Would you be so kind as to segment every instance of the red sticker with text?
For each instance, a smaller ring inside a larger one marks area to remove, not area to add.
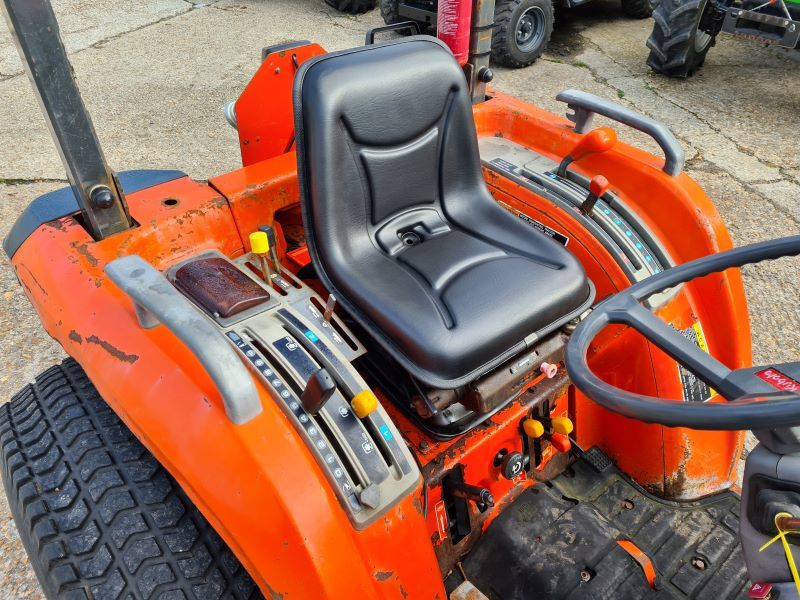
[[[435,506],[435,514],[441,541],[448,537],[447,533],[448,529],[448,520],[446,512],[445,501],[439,501]]]
[[[775,369],[770,367],[754,374],[764,381],[768,383],[777,389],[789,392],[800,392],[800,383],[788,376]]]

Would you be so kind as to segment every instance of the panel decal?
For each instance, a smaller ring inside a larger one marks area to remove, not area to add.
[[[683,399],[687,402],[706,402],[717,393],[694,374],[681,365],[679,365],[679,369],[680,377],[683,388]],[[689,341],[708,354],[709,350],[702,328],[698,321],[690,327],[679,332]]]

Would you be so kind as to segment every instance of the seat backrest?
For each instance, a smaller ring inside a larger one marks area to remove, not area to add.
[[[366,252],[382,251],[391,256],[407,244],[448,227],[449,219],[458,211],[461,198],[474,204],[476,187],[485,202],[492,203],[482,175],[470,98],[463,72],[449,50],[434,37],[420,36],[328,54],[304,63],[296,76],[294,97],[299,177],[307,240],[313,260],[328,288],[348,288],[343,273]]]

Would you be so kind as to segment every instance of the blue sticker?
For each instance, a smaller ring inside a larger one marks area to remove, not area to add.
[[[311,341],[315,343],[319,340],[318,336],[313,332],[309,330],[305,332],[305,336]]]
[[[379,426],[379,430],[386,441],[390,441],[393,437],[392,433],[391,432],[386,424],[382,424]]]

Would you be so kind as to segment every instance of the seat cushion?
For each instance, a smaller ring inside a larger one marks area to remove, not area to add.
[[[463,73],[448,50],[433,38],[417,37],[326,55],[303,64],[295,80],[295,110],[299,183],[309,252],[324,284],[371,335],[416,378],[436,387],[456,387],[479,377],[584,310],[592,302],[592,290],[578,261],[564,247],[530,227],[495,203],[483,180],[471,108]]]

